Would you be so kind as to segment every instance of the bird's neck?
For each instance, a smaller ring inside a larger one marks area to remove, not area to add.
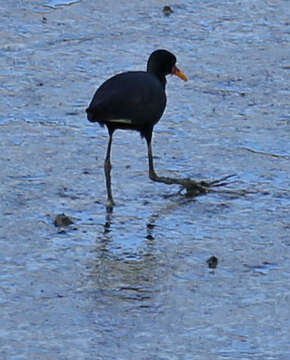
[[[146,71],[152,74],[156,77],[157,77],[160,82],[161,83],[163,88],[165,89],[166,85],[166,81],[167,83],[166,79],[165,75],[164,75],[159,72],[157,72],[148,70]]]
[[[149,61],[147,65],[147,72],[151,73],[152,74],[158,78],[162,85],[165,90],[166,84],[166,78],[164,73],[162,73],[158,67],[153,63]]]
[[[160,75],[159,73],[159,75],[155,74],[157,76],[161,83],[164,89],[165,89],[166,85],[166,81],[167,83],[166,78],[164,75]]]

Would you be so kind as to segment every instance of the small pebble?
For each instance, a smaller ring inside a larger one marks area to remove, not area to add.
[[[60,227],[67,226],[73,224],[73,221],[67,216],[63,213],[61,214],[59,214],[55,217],[54,224],[56,227]]]
[[[218,258],[214,256],[211,256],[207,261],[208,267],[212,269],[216,268],[218,263]]]
[[[164,15],[166,16],[170,16],[173,12],[173,11],[170,6],[164,6],[163,11]]]

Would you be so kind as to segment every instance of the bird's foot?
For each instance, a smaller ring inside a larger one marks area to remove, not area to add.
[[[190,179],[184,179],[184,184],[182,184],[182,189],[186,189],[186,193],[185,196],[188,197],[192,197],[210,192],[215,187],[227,186],[230,182],[226,181],[235,176],[235,174],[231,174],[223,177],[222,178],[210,181],[203,180],[198,182]]]
[[[204,180],[198,181],[188,178],[175,178],[159,176],[153,171],[149,171],[149,176],[151,180],[158,182],[164,183],[170,185],[174,184],[182,186],[179,192],[180,193],[184,190],[186,190],[185,197],[193,197],[205,194],[209,192],[214,192],[213,188],[217,187],[221,187],[230,184],[229,179],[235,176],[235,174],[228,175],[216,180],[208,181]]]
[[[156,181],[158,182],[159,180],[159,176],[154,172],[156,171],[150,170],[149,171],[149,177],[152,181]]]

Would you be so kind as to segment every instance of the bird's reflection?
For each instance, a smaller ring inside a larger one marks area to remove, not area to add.
[[[154,229],[156,225],[155,223],[158,218],[160,217],[161,213],[159,214],[152,214],[149,218],[146,224],[146,234],[145,238],[148,240],[154,240]],[[104,228],[103,233],[107,237],[108,235],[111,231],[111,227],[113,223],[113,218],[114,218],[112,209],[107,209],[105,217],[105,222],[103,228]]]
[[[156,240],[160,234],[160,228],[158,224],[162,218],[166,217],[176,210],[179,206],[184,206],[185,201],[174,200],[155,208],[148,215],[148,210],[138,208],[132,213],[127,209],[115,207],[113,212],[110,210],[103,214],[103,225],[96,242],[94,265],[91,267],[90,280],[96,295],[96,304],[102,302],[108,303],[110,302],[122,304],[126,307],[149,311],[152,309],[159,311],[156,307],[156,296],[163,290],[164,279],[167,275],[167,268],[164,267],[163,256],[159,252],[159,245]],[[146,218],[144,224],[144,214],[147,214]],[[143,242],[139,237],[143,237]]]
[[[146,234],[146,239],[150,240],[154,240],[154,233],[155,223],[159,216],[155,214],[154,214],[150,216],[148,221],[146,225],[146,230],[147,236]]]
[[[110,233],[111,229],[110,229],[111,227],[113,215],[113,210],[107,208],[105,219],[104,229],[103,234],[107,234]]]
[[[158,211],[151,214],[148,218],[146,223],[145,234],[145,238],[151,241],[155,239],[154,233],[156,232],[156,223],[160,218],[165,217],[174,211],[180,206],[184,206],[194,199],[179,198],[178,200],[176,199],[172,202],[168,203],[164,206],[160,207]],[[107,207],[105,215],[105,221],[103,227],[103,235],[105,235],[103,239],[105,242],[112,241],[112,226],[114,222],[115,217],[113,212],[113,208]]]

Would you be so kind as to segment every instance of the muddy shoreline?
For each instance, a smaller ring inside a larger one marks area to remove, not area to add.
[[[290,226],[289,209],[290,165],[289,133],[290,129],[289,84],[289,5],[287,1],[220,1],[202,1],[171,4],[149,0],[141,3],[76,1],[9,1],[0,6],[3,15],[0,27],[0,147],[1,189],[0,246],[1,360],[52,359],[143,359],[289,359],[289,287]],[[212,193],[195,198],[186,198],[178,193],[179,187],[153,183],[148,178],[146,145],[136,133],[116,132],[112,149],[113,191],[117,205],[111,215],[105,212],[106,195],[103,170],[103,163],[108,137],[105,129],[88,123],[84,111],[96,88],[108,77],[121,71],[144,69],[148,55],[156,48],[166,48],[177,55],[178,63],[190,80],[185,84],[169,76],[167,85],[168,103],[166,113],[155,129],[153,142],[156,170],[160,175],[190,177],[197,180],[220,178],[229,174],[237,174],[236,180],[228,189],[246,191],[242,196],[232,193]],[[66,214],[74,223],[55,227],[55,219],[58,214]],[[174,12],[165,17],[162,8],[169,4]],[[209,266],[208,259],[218,259],[214,267]]]

